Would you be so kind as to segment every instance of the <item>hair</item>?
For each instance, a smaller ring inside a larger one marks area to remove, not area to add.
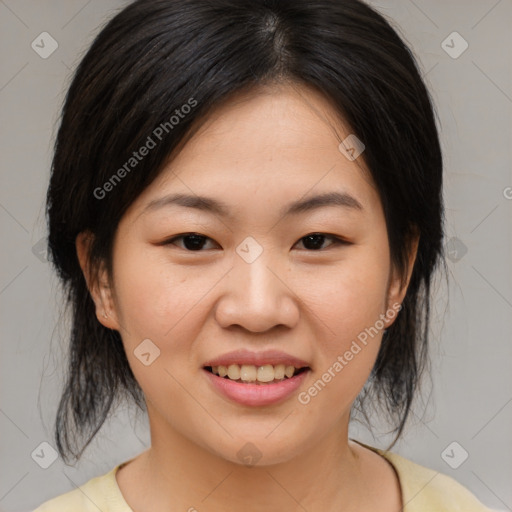
[[[431,280],[439,262],[445,262],[443,252],[442,156],[432,100],[411,50],[385,18],[360,0],[138,0],[123,8],[102,28],[76,69],[64,101],[55,144],[46,207],[49,230],[48,255],[66,292],[65,300],[72,313],[66,380],[57,411],[54,434],[59,453],[67,461],[70,454],[77,460],[104,423],[117,397],[130,398],[144,411],[144,397],[128,363],[119,332],[104,327],[95,316],[95,306],[77,257],[75,242],[78,233],[88,230],[94,235],[89,255],[93,276],[103,264],[111,277],[113,240],[119,222],[127,208],[160,173],[170,157],[188,141],[215,108],[238,92],[254,92],[259,87],[285,84],[309,86],[328,98],[340,119],[366,145],[362,158],[377,188],[385,216],[392,265],[405,277],[413,233],[420,233],[417,256],[402,307],[394,323],[386,330],[368,385],[355,403],[362,411],[368,398],[379,403],[392,420],[396,441],[404,428],[427,358]],[[133,152],[149,142],[148,136],[159,143],[143,158],[132,162]],[[127,170],[128,160],[136,168]]]

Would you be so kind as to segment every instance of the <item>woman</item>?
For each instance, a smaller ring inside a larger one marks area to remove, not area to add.
[[[56,442],[62,458],[78,458],[104,422],[115,400],[130,396],[149,416],[151,448],[77,489],[46,502],[36,512],[212,510],[405,511],[488,511],[474,496],[455,481],[398,456],[348,439],[351,412],[378,405],[395,427],[396,439],[402,433],[427,355],[430,283],[443,261],[442,158],[432,103],[409,49],[382,16],[360,1],[320,0],[139,0],[127,6],[106,25],[82,60],[67,95],[57,139],[48,194],[49,254],[66,288],[73,313],[68,377],[56,421]]]

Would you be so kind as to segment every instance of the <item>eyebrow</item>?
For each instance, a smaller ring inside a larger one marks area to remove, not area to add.
[[[142,213],[143,214],[173,205],[196,209],[212,213],[221,217],[232,218],[229,208],[225,203],[213,198],[202,196],[178,193],[164,196],[160,198],[153,200],[147,204]],[[329,206],[336,206],[363,212],[364,209],[360,201],[351,195],[345,192],[330,192],[311,197],[307,199],[300,199],[291,203],[283,208],[280,213],[280,217],[284,217],[299,214]]]

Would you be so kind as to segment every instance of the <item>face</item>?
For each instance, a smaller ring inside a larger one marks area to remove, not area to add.
[[[391,266],[385,220],[378,194],[360,158],[350,161],[337,147],[351,132],[334,117],[332,105],[315,91],[302,87],[283,86],[236,98],[221,106],[152,184],[133,203],[120,222],[114,244],[112,290],[94,292],[98,319],[106,326],[120,331],[132,371],[145,394],[153,439],[179,435],[210,453],[239,464],[254,449],[261,457],[260,464],[271,464],[288,460],[326,438],[347,432],[351,405],[367,379],[377,356],[383,331],[393,322],[405,292]],[[237,378],[237,363],[246,382],[238,382],[211,373],[207,367]],[[292,378],[284,376],[282,365],[295,367],[304,369]],[[339,194],[328,201],[311,199],[327,194]],[[171,201],[176,194],[191,196],[188,201]],[[268,384],[249,383],[255,378],[275,380]],[[213,210],[212,201],[222,206]]]

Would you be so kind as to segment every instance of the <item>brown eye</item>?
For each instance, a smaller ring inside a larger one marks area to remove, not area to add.
[[[306,249],[315,251],[322,250],[324,242],[328,239],[333,242],[327,247],[343,244],[347,244],[349,243],[333,235],[326,234],[320,233],[312,233],[300,239]]]
[[[195,252],[201,251],[205,245],[206,241],[211,240],[209,237],[195,233],[186,233],[188,234],[179,235],[170,239],[163,243],[163,245],[177,245],[181,248],[183,248],[188,251]],[[183,242],[183,246],[179,246],[175,241],[182,240]]]

